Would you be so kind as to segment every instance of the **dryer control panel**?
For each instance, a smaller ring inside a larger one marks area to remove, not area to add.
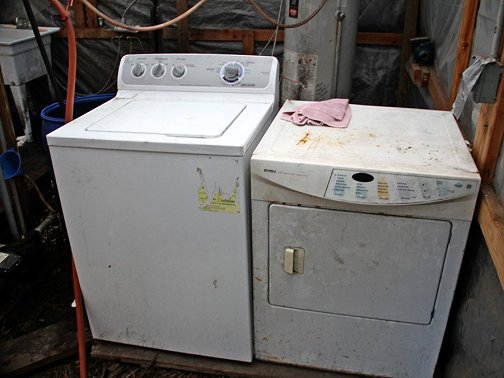
[[[455,179],[405,175],[397,174],[357,171],[341,169],[333,169],[324,197],[330,199],[354,203],[379,204],[410,204],[442,201],[465,196],[475,193],[478,189],[478,182],[465,180]]]

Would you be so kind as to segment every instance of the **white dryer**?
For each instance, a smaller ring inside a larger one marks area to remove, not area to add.
[[[253,270],[255,349],[257,359],[371,375],[405,377],[429,377],[433,374],[443,338],[480,184],[480,178],[451,112],[351,105],[352,117],[347,129],[313,126],[298,126],[277,117],[254,152],[251,162],[252,186]],[[302,103],[287,101],[280,112],[290,110]]]
[[[278,110],[278,63],[276,58],[253,56],[178,54],[125,55],[119,65],[117,97],[55,131],[47,137],[66,224],[93,337],[98,339],[187,353],[245,361],[252,360],[252,326],[250,264],[250,155]]]

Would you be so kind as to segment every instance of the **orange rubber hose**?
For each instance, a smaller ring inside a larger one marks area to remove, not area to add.
[[[65,23],[65,27],[67,32],[68,46],[68,66],[67,93],[65,113],[65,123],[70,122],[73,118],[76,74],[77,61],[75,32],[70,17],[70,11],[65,9],[59,1],[55,0],[49,0],[52,5],[59,13],[62,19]],[[83,304],[81,290],[74,261],[72,256],[72,274],[74,294],[76,305],[77,336],[78,342],[80,378],[87,378],[86,354],[85,337],[84,314]]]

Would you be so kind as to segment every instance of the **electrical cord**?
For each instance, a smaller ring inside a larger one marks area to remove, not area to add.
[[[294,28],[299,27],[307,23],[316,16],[326,3],[329,0],[321,0],[321,2],[317,9],[309,16],[303,20],[297,23],[291,24],[280,23],[276,20],[270,16],[257,4],[255,0],[247,0],[252,6],[255,11],[267,20],[272,23],[278,27],[283,28]],[[83,0],[81,1],[87,1]]]
[[[121,55],[121,42],[122,36],[116,36],[111,39],[112,46],[113,44],[114,46],[114,40],[118,40],[118,47],[117,45],[116,55],[112,70],[111,70],[110,74],[105,83],[97,92],[97,94],[98,94],[102,93],[110,88],[116,81],[117,80],[115,80],[111,82],[112,78],[116,75],[115,74],[116,67],[120,59]]]
[[[277,25],[275,29],[263,48],[261,50],[258,55],[261,56],[270,44],[273,39],[274,39],[271,55],[272,56],[274,56],[278,34],[279,27]],[[281,18],[281,12],[283,8],[283,0],[281,0],[279,8],[277,21],[280,22]],[[284,17],[281,19],[284,20]]]
[[[32,185],[36,191],[39,197],[39,198],[44,205],[50,212],[52,214],[53,214],[57,213],[55,209],[47,202],[43,194],[40,189],[36,183],[31,177],[26,174],[23,174],[24,178],[28,180]]]
[[[193,13],[201,6],[207,1],[205,0],[200,0],[194,5],[185,12],[171,20],[165,22],[160,24],[149,26],[138,26],[128,25],[117,21],[108,16],[99,10],[95,7],[87,0],[81,0],[82,4],[84,4],[87,8],[98,16],[102,18],[109,23],[117,27],[133,31],[142,32],[149,32],[159,30],[170,26],[178,22],[187,17]]]
[[[121,18],[121,22],[125,23],[124,22],[125,16],[126,14],[129,10],[137,1],[138,0],[133,0],[126,8],[122,14]]]
[[[271,56],[274,56],[276,45],[278,37],[279,26],[277,25],[276,25],[274,42],[273,43],[272,52]],[[283,0],[281,0],[280,4],[277,18],[277,22],[280,23],[280,19],[283,7]]]

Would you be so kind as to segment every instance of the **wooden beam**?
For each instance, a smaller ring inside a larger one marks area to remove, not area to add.
[[[447,91],[445,85],[439,76],[436,70],[431,66],[429,66],[430,78],[428,86],[428,89],[432,97],[435,109],[440,110],[451,110],[451,106],[449,102],[448,97]]]
[[[400,63],[399,83],[398,94],[398,106],[406,106],[407,102],[408,82],[409,84],[408,75],[406,69],[406,65],[411,55],[410,39],[416,35],[418,14],[419,0],[406,0],[405,10],[404,25]]]
[[[189,28],[189,41],[243,41],[252,31],[253,33],[255,42],[266,42],[270,40],[276,29],[205,29]],[[151,33],[145,32],[136,33],[120,32],[105,28],[97,28],[83,27],[75,30],[77,39],[108,39],[120,35],[130,35],[142,39],[152,39]],[[403,39],[403,33],[387,33],[359,32],[357,36],[357,44],[367,45],[400,46]],[[176,28],[168,28],[163,30],[163,38],[170,40],[176,40],[178,37]],[[284,42],[284,30],[278,30],[277,41]],[[54,35],[59,38],[66,38],[66,31],[62,30]]]
[[[190,32],[189,25],[189,17],[187,17],[177,23],[177,31],[178,51],[184,53],[190,52],[189,40],[190,40],[189,36]],[[189,9],[188,2],[187,0],[177,0],[176,6],[178,15],[179,15],[185,12]]]
[[[477,15],[479,0],[465,0],[464,5],[464,11],[462,19],[460,34],[457,47],[456,62],[452,79],[449,102],[453,103],[455,100],[463,71],[466,69],[469,63],[471,54],[471,50]]]
[[[25,335],[10,340],[2,341],[0,344],[0,376],[12,376],[29,373],[53,363],[77,354],[78,350],[75,325],[71,322],[63,322],[48,326]],[[89,343],[91,339],[89,333],[86,337],[86,342]]]
[[[254,55],[255,53],[255,39],[253,30],[250,30],[245,33],[243,37],[243,53],[246,55]]]
[[[357,37],[357,44],[370,45],[383,45],[390,46],[388,45],[396,46],[400,46],[403,41],[403,33],[388,33],[366,32],[358,32]]]
[[[492,188],[492,183],[498,158],[504,135],[504,79],[501,74],[497,96],[495,104],[482,104],[480,108],[480,113],[475,136],[473,143],[472,153],[482,178],[482,185],[480,206],[478,212],[478,220],[483,234],[502,285],[504,289],[504,207]],[[501,51],[500,62],[504,61],[503,37],[501,41]]]
[[[96,14],[89,9],[87,7],[85,11],[86,13],[86,26],[90,28],[94,28],[98,27],[98,22]],[[89,0],[89,1],[92,5],[96,7],[97,6],[96,2],[98,1],[94,0]]]
[[[97,358],[108,360],[118,360],[125,363],[153,366],[164,368],[178,369],[195,372],[229,376],[233,376],[255,378],[267,378],[271,377],[280,378],[348,378],[355,377],[346,374],[292,366],[260,361],[255,361],[249,363],[190,355],[145,348],[137,347],[129,345],[99,341],[95,341],[91,351],[91,356]]]
[[[80,28],[87,27],[86,20],[86,9],[85,7],[80,0],[75,0],[75,1],[72,7],[74,15],[75,25],[76,28]]]
[[[493,189],[490,185],[481,185],[480,203],[477,214],[479,223],[500,281],[504,290],[504,207]]]

